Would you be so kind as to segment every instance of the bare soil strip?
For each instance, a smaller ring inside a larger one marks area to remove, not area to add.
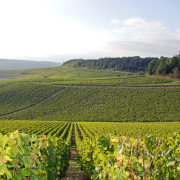
[[[86,176],[85,175],[83,171],[81,171],[81,167],[78,160],[78,156],[76,147],[75,136],[75,129],[73,124],[72,140],[71,145],[71,149],[69,162],[69,166],[67,170],[66,177],[61,179],[64,180],[88,180],[90,179]]]
[[[135,88],[139,87],[139,88],[143,87],[141,88],[146,87],[151,87],[149,88],[154,87],[152,88],[156,87],[154,88],[158,87],[156,88],[161,87],[179,87],[180,85],[133,85],[135,86],[131,85],[117,85],[119,84],[115,85],[87,85],[89,84],[85,85],[87,84],[81,85],[77,85],[69,84],[71,85],[65,84],[52,84],[55,86],[72,87],[70,86],[75,87],[112,87],[121,88],[128,87],[128,88],[130,87]]]

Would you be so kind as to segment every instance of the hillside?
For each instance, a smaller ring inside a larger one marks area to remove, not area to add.
[[[168,170],[176,179],[179,169],[175,170],[179,163],[179,158],[180,118],[180,81],[173,79],[166,79],[143,75],[139,73],[119,71],[75,68],[62,67],[44,68],[39,68],[23,70],[1,70],[0,72],[7,75],[7,79],[0,79],[0,130],[1,148],[5,158],[9,157],[9,149],[14,148],[16,153],[23,155],[21,156],[17,155],[19,159],[19,171],[25,167],[29,169],[31,161],[31,155],[26,154],[34,151],[35,146],[37,155],[41,155],[43,151],[43,157],[50,159],[45,159],[44,164],[52,162],[48,167],[52,173],[48,177],[43,179],[58,179],[62,177],[68,179],[81,179],[91,177],[90,172],[95,172],[100,175],[98,164],[102,164],[101,171],[109,173],[109,168],[117,168],[117,152],[121,153],[120,158],[129,159],[129,165],[133,160],[137,168],[137,173],[139,173],[139,166],[143,172],[143,162],[149,162],[150,157],[153,164],[149,171],[154,171],[154,167]],[[6,167],[13,169],[16,167],[17,158],[12,156]],[[39,164],[37,165],[38,171],[34,171],[34,166],[31,167],[35,173],[39,172],[39,167],[44,167],[43,173],[47,169],[40,161],[42,157],[37,158]],[[137,155],[137,152],[147,152],[147,155],[141,154]],[[156,167],[160,160],[164,163],[160,166]],[[144,179],[141,172],[138,179]],[[14,137],[18,138],[17,144],[14,144],[15,140]],[[18,173],[10,176],[19,177]],[[97,165],[96,161],[96,155],[99,158]],[[26,155],[20,150],[25,149]],[[25,174],[23,179],[30,174]],[[157,174],[158,178],[163,176],[161,175]],[[6,175],[1,172],[0,176]],[[110,162],[115,163],[109,166]],[[153,175],[153,179],[158,179]],[[165,180],[168,175],[164,175]],[[169,164],[172,164],[171,170]],[[35,179],[34,176],[29,179]],[[93,171],[89,170],[90,166]],[[53,165],[56,161],[57,165]],[[8,165],[12,162],[12,166]],[[107,166],[103,166],[106,162]],[[10,77],[8,73],[12,74]],[[42,147],[43,143],[45,148]]]
[[[6,98],[7,104],[1,101],[1,106],[3,106],[4,111],[0,114],[7,113],[6,108],[10,109],[12,113],[6,116],[0,117],[0,119],[8,119],[31,120],[35,119],[42,120],[79,121],[107,121],[130,122],[134,122],[175,121],[180,121],[180,109],[179,105],[180,99],[180,87],[157,87],[133,88],[93,87],[59,87],[60,91],[55,95],[45,101],[40,101],[37,103],[28,102],[30,103],[26,105],[26,100],[18,100],[22,107],[24,103],[24,109],[17,112],[13,112],[16,110],[12,107],[17,103],[12,101],[11,96]],[[16,107],[20,107],[18,103]],[[34,106],[30,106],[30,104],[34,104]],[[43,89],[41,92],[43,93]]]
[[[14,70],[2,71],[5,73],[15,73],[19,72],[19,75],[15,75],[10,78],[13,80],[0,80],[0,96],[1,100],[0,105],[1,110],[0,119],[33,120],[47,120],[70,121],[96,121],[139,122],[174,121],[180,121],[179,117],[180,89],[178,81],[153,77],[148,77],[144,75],[139,75],[135,73],[117,72],[109,70],[99,70],[75,68],[54,67],[54,68],[29,69],[24,71]]]
[[[0,70],[0,74],[6,75],[7,79],[14,79],[18,80],[27,79],[42,79],[43,77],[43,81],[48,79],[50,78],[52,82],[53,80],[51,79],[59,79],[63,78],[64,79],[68,79],[73,78],[71,79],[88,78],[99,78],[110,77],[123,76],[127,73],[126,72],[122,72],[106,71],[102,70],[102,71],[97,70],[93,70],[73,68],[65,68],[61,66],[59,67],[54,67],[42,68],[38,68],[18,70]],[[0,77],[1,79],[1,75]]]
[[[139,86],[164,85],[171,85],[180,84],[176,81],[174,81],[170,79],[165,79],[154,77],[149,77],[144,75],[140,75],[137,73],[120,71],[104,70],[87,69],[75,68],[66,68],[63,66],[59,67],[45,68],[39,68],[23,70],[0,70],[0,73],[4,74],[2,78],[6,77],[6,79],[19,80],[26,82],[39,82],[44,84],[59,85],[93,85],[100,86],[104,85],[111,86]],[[13,75],[8,75],[11,74]]]
[[[48,67],[54,67],[59,66],[62,64],[60,63],[53,62],[41,61],[36,61],[22,60],[6,59],[0,59],[0,69],[28,69],[33,68]]]

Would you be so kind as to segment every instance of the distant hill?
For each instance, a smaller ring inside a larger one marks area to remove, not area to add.
[[[83,60],[85,59],[75,59],[67,61],[64,64],[63,62],[63,66],[65,66],[77,68],[81,68],[96,69],[110,69],[126,71],[145,71],[145,69],[149,63],[150,62],[155,59],[156,60],[159,58],[150,57],[142,58],[138,56],[133,56],[135,57],[125,57],[119,58],[121,57],[113,58],[109,58],[91,59]]]
[[[25,60],[21,60],[5,59],[0,59],[0,69],[27,69],[34,68],[49,67],[54,67],[59,66],[62,64],[60,63],[53,62],[41,61],[35,61]]]

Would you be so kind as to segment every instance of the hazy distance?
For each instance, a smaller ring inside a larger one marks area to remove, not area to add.
[[[27,69],[34,68],[49,67],[54,67],[59,66],[62,64],[60,63],[54,62],[42,61],[38,61],[22,60],[6,59],[0,59],[0,69]]]

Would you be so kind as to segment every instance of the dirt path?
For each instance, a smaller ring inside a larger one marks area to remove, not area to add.
[[[85,176],[84,172],[82,170],[81,172],[81,167],[78,160],[78,156],[76,148],[75,135],[75,131],[74,126],[73,124],[72,140],[71,146],[71,150],[69,162],[69,168],[68,166],[66,177],[63,179],[68,180],[89,180],[89,178]]]
[[[87,84],[81,85],[77,85],[69,84],[71,85],[65,84],[53,84],[51,85],[56,86],[71,87],[110,87],[123,88],[127,87],[128,88],[132,87],[133,88],[139,88],[137,87],[142,88],[146,87],[153,88],[151,87],[155,88],[158,87],[156,88],[161,87],[179,87],[180,85],[135,85],[137,86],[129,85],[93,85]]]

